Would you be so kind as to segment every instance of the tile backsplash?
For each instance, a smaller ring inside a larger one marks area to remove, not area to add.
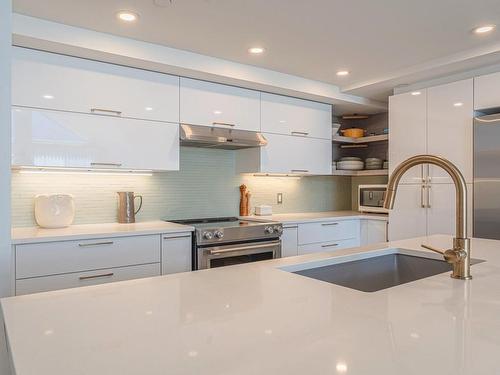
[[[143,196],[144,200],[143,208],[137,216],[137,222],[167,218],[173,219],[198,217],[239,215],[239,185],[244,182],[252,192],[251,203],[252,207],[258,204],[269,204],[273,206],[273,212],[301,212],[351,209],[351,178],[339,177],[267,177],[235,174],[235,151],[188,148],[182,147],[181,152],[181,170],[177,172],[156,173],[151,176],[71,174],[28,174],[12,173],[12,226],[17,227],[34,226],[33,199],[36,194],[53,193],[68,193],[74,196],[76,208],[75,224],[100,223],[116,221],[117,202],[117,191],[132,191]],[[279,192],[283,193],[283,204],[276,204],[276,196]]]

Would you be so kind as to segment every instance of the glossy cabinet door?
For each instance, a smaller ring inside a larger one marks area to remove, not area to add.
[[[180,122],[187,124],[207,126],[215,126],[220,127],[254,131],[260,131],[260,92],[236,87],[203,81],[185,78],[180,78]]]
[[[12,166],[59,167],[122,169],[146,169],[158,171],[169,170],[179,170],[179,126],[175,124],[76,113],[13,107],[12,114]]]
[[[283,226],[283,232],[281,236],[282,245],[281,256],[284,257],[294,256],[298,255],[298,226]]]
[[[455,188],[454,184],[432,184],[428,186],[426,201],[427,201],[427,219],[428,223],[427,230],[427,235],[440,234],[444,234],[455,235],[456,227],[456,223]],[[472,184],[467,184],[468,192],[468,236],[472,238],[472,226],[473,222],[472,211],[472,188],[473,190]]]
[[[148,71],[50,53],[15,47],[13,55],[12,72],[12,101],[13,105],[116,116],[171,122],[179,122],[179,77]]]
[[[474,78],[474,110],[481,110],[500,107],[500,72],[499,72]]]
[[[332,132],[331,128],[332,120],[332,105],[267,93],[261,93],[261,127],[263,132],[290,135],[295,135],[326,139],[332,140]]]
[[[192,237],[191,233],[178,233],[174,234],[166,234],[162,236],[162,273],[163,275],[181,272],[187,272],[192,270]]]
[[[405,185],[403,184],[398,187],[394,209],[389,211],[389,241],[425,236],[427,232],[427,212],[425,206],[425,191],[422,185],[409,184]]]
[[[389,173],[391,174],[397,165],[409,157],[427,153],[427,123],[426,90],[420,90],[416,92],[394,95],[389,98]],[[400,181],[404,184],[421,184],[423,177],[423,168],[418,166],[407,171]]]
[[[268,141],[268,145],[260,148],[261,158],[260,172],[271,173],[284,173],[307,174],[326,175],[331,174],[332,148],[331,140],[272,134],[263,134]]]
[[[473,148],[473,79],[468,79],[427,89],[427,111],[428,115],[427,134],[427,150],[429,154],[440,156],[449,160],[459,168],[468,184],[472,182]],[[450,176],[441,168],[430,165],[428,181],[432,183],[452,183]]]

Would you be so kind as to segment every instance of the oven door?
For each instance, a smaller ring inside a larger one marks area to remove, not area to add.
[[[277,239],[278,240],[259,242],[253,242],[198,248],[198,269],[205,269],[225,266],[279,258],[281,257],[281,240]]]

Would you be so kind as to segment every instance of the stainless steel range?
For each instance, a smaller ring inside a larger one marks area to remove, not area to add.
[[[193,239],[193,252],[192,256],[193,270],[197,270],[278,258],[281,257],[281,242],[280,237],[283,231],[282,224],[275,222],[262,222],[246,220],[241,220],[236,217],[223,217],[221,218],[212,218],[181,220],[173,220],[176,223],[194,226],[196,230]]]

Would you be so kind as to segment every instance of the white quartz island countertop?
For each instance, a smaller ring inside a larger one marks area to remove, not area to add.
[[[177,374],[234,375],[278,374],[299,375],[351,374],[356,375],[452,375],[492,375],[500,372],[500,241],[472,239],[472,256],[486,261],[472,266],[473,279],[469,281],[451,279],[448,272],[376,292],[367,293],[319,281],[284,271],[278,267],[342,256],[364,256],[395,247],[422,251],[429,256],[439,256],[419,248],[422,242],[438,247],[451,246],[450,235],[424,238],[275,260],[124,282],[8,298],[1,301],[16,375],[132,374],[151,375]]]
[[[106,237],[120,237],[134,235],[140,235],[189,232],[194,231],[193,227],[159,220],[157,221],[151,221],[126,224],[114,223],[90,224],[72,225],[66,228],[48,229],[38,227],[12,228],[12,244],[36,243],[76,239],[92,239]]]
[[[266,215],[258,216],[259,215],[243,216],[242,218],[261,221],[275,221],[280,222],[286,225],[310,222],[318,222],[328,220],[343,220],[362,219],[379,220],[388,221],[388,214],[363,213],[356,211],[323,211],[321,212],[288,213],[278,213],[270,215]]]

